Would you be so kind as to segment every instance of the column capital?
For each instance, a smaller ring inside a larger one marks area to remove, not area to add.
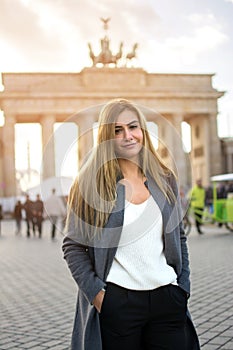
[[[53,113],[45,113],[47,114],[42,114],[40,117],[40,119],[41,121],[48,120],[54,119],[52,120],[56,119],[56,115]]]
[[[181,112],[174,112],[170,115],[174,118],[173,119],[175,118],[179,120],[183,121],[185,114],[184,115],[183,111],[179,111]]]
[[[16,115],[14,114],[4,114],[5,118],[5,123],[3,127],[3,128],[7,125],[15,124],[16,122]]]

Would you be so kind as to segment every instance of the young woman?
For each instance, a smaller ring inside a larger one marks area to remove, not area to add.
[[[100,114],[97,146],[82,167],[69,195],[69,210],[67,220],[67,233],[63,243],[64,256],[79,288],[77,306],[72,339],[72,350],[155,350],[159,349],[176,350],[192,350],[200,349],[198,339],[187,309],[187,300],[190,294],[189,263],[186,239],[181,224],[180,204],[175,177],[171,170],[161,161],[152,144],[146,125],[146,121],[140,110],[130,101],[121,99],[111,101],[104,106]]]

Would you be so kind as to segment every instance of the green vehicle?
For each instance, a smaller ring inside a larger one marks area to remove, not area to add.
[[[212,175],[211,180],[213,183],[213,210],[212,219],[216,222],[218,222],[225,225],[230,231],[233,231],[233,192],[231,192],[227,194],[227,198],[221,199],[223,198],[218,198],[217,193],[217,185],[222,182],[226,183],[227,182],[233,182],[233,173],[229,174],[225,174],[213,176]]]
[[[218,193],[217,188],[220,183],[226,183],[233,182],[233,173],[228,174],[224,174],[213,176],[210,179],[213,184],[213,207],[210,213],[206,207],[204,211],[202,218],[202,224],[210,224],[219,223],[219,225],[225,225],[227,229],[233,232],[233,193],[229,192],[227,195],[227,198],[218,198]],[[183,219],[183,225],[186,236],[190,233],[192,225],[194,224],[194,214],[192,210],[190,206]]]

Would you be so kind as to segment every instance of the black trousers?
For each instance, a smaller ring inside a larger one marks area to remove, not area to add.
[[[187,318],[186,314],[187,308],[187,295],[180,287],[173,285],[164,286],[151,291],[135,291],[126,289],[111,283],[108,283],[101,311],[99,315],[100,321],[103,350],[186,350],[184,329]]]
[[[58,216],[50,216],[51,224],[52,224],[51,231],[51,238],[54,239],[55,237],[56,230],[56,226],[58,218]]]
[[[32,218],[26,218],[27,230],[27,237],[30,237],[31,230],[33,226]]]
[[[202,223],[202,219],[204,208],[196,207],[194,208],[195,224],[198,232],[200,232],[200,230]]]

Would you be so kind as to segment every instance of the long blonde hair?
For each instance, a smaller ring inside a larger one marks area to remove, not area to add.
[[[79,173],[70,191],[68,202],[68,214],[67,225],[71,214],[69,213],[74,212],[83,222],[87,223],[90,227],[97,228],[104,227],[112,210],[113,210],[116,200],[116,190],[117,182],[122,176],[121,170],[114,149],[115,125],[117,117],[125,110],[129,110],[137,115],[143,135],[143,146],[140,152],[140,170],[145,176],[149,175],[154,179],[166,198],[171,202],[175,200],[175,196],[166,179],[172,172],[163,162],[155,150],[149,135],[145,118],[141,111],[130,101],[123,99],[110,100],[102,109],[99,118],[99,127],[97,141],[97,145],[81,168]],[[82,232],[89,237],[89,232]]]

